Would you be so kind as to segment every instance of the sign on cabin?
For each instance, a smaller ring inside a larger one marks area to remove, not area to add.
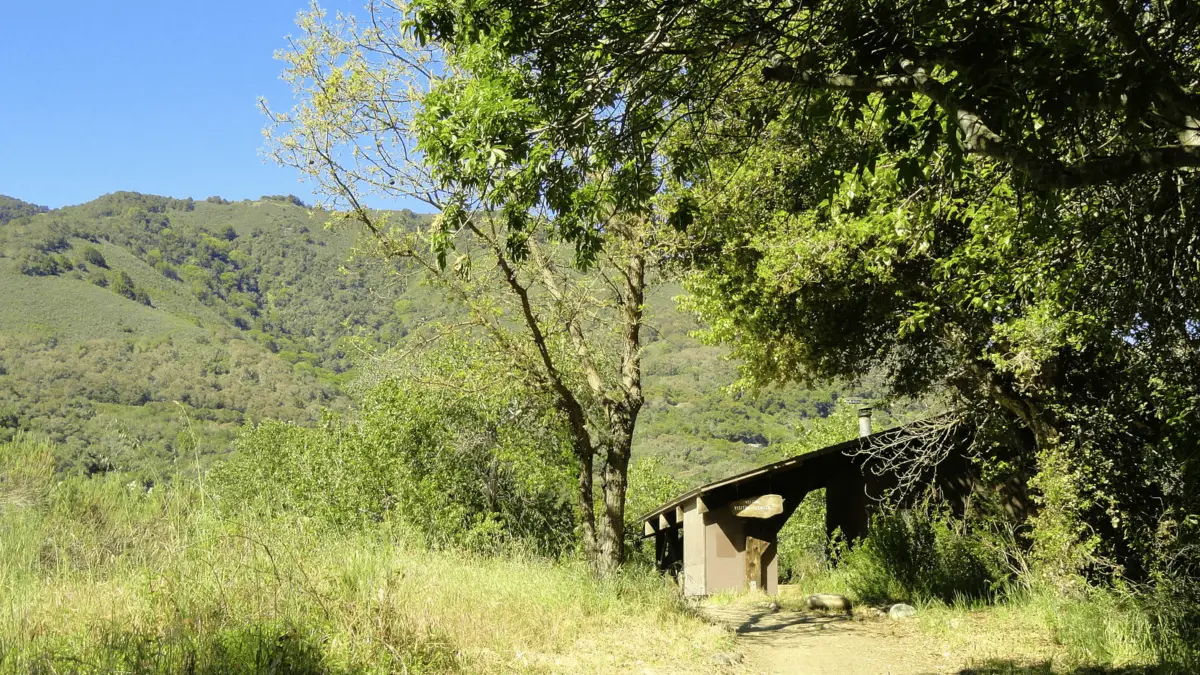
[[[731,511],[736,516],[746,518],[769,518],[783,513],[783,499],[781,495],[775,494],[769,494],[753,498],[738,499],[730,503]]]

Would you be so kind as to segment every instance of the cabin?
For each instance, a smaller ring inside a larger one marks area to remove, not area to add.
[[[896,486],[899,478],[867,453],[857,452],[878,443],[930,443],[928,435],[908,434],[903,426],[873,434],[870,407],[859,410],[859,438],[784,460],[696,488],[642,516],[643,536],[654,538],[656,564],[661,571],[675,575],[685,596],[703,596],[725,591],[760,591],[776,595],[778,584],[777,537],[780,530],[809,492],[825,488],[827,533],[839,530],[851,541],[866,534],[871,516],[886,491]],[[955,428],[938,438],[944,457],[920,479],[934,486],[959,511],[980,485],[965,451],[971,442],[968,430]]]

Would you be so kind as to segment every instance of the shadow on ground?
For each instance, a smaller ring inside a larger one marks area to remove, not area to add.
[[[735,626],[735,631],[740,634],[767,632],[782,630],[793,626],[810,627],[817,629],[821,629],[830,624],[841,623],[850,621],[850,617],[842,615],[815,615],[781,614],[767,610],[750,613],[740,624]]]
[[[1085,666],[1072,669],[1054,668],[1050,662],[1043,662],[1031,664],[999,659],[989,661],[959,671],[958,675],[1168,675],[1185,672],[1168,666],[1150,667],[1139,666],[1133,667],[1109,667]]]

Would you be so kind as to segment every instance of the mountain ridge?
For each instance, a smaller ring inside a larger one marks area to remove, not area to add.
[[[269,417],[309,424],[318,421],[325,410],[349,412],[352,403],[342,390],[355,377],[355,345],[382,349],[399,343],[424,323],[455,312],[434,290],[419,284],[397,284],[388,267],[369,257],[352,257],[359,233],[324,227],[328,215],[287,194],[234,202],[215,197],[197,201],[119,191],[80,205],[49,209],[11,198],[0,201],[0,211],[10,215],[0,230],[0,282],[9,292],[0,297],[0,436],[24,429],[48,435],[63,448],[59,470],[91,472],[120,468],[161,476],[190,463],[202,466],[228,453],[240,425]],[[825,416],[838,405],[839,389],[782,389],[751,398],[727,391],[737,374],[722,349],[703,345],[689,334],[699,326],[673,306],[679,287],[670,284],[650,295],[644,364],[646,404],[635,440],[635,456],[656,455],[684,481],[696,483],[773,458],[773,447],[795,436],[807,418]],[[427,222],[429,217],[403,210],[397,217],[415,227]]]

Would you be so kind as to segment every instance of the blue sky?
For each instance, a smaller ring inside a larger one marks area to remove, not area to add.
[[[285,45],[284,36],[298,32],[293,18],[307,6],[307,0],[105,1],[11,1],[0,4],[0,193],[54,207],[84,202],[118,189],[198,199],[217,194],[228,199],[256,198],[264,194],[295,194],[308,201],[312,193],[294,171],[267,163],[260,154],[264,121],[255,101],[263,95],[276,107],[291,107],[291,92],[279,78],[281,65],[272,54]],[[362,0],[323,2],[330,9],[359,10]]]

